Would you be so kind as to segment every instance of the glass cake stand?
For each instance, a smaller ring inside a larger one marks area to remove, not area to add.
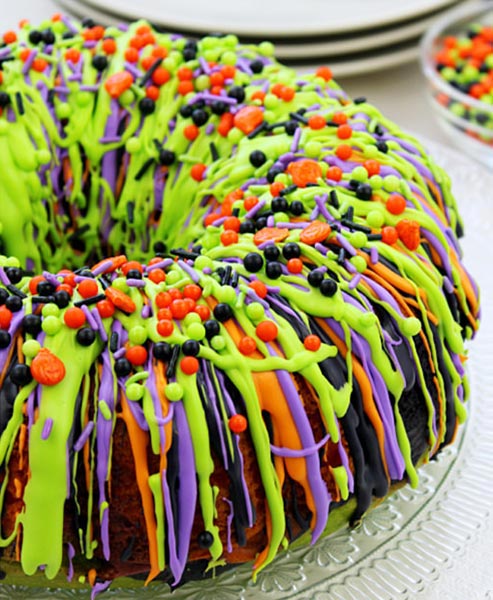
[[[213,579],[187,584],[171,593],[167,585],[157,583],[138,589],[110,589],[101,595],[101,599],[178,600],[288,600],[493,600],[493,579],[490,566],[493,562],[493,516],[493,404],[490,400],[493,386],[493,282],[487,252],[493,231],[493,175],[457,152],[431,142],[424,142],[437,162],[451,174],[454,190],[464,219],[466,234],[463,244],[467,264],[481,286],[483,318],[477,339],[471,345],[469,365],[471,388],[470,417],[454,446],[446,448],[437,459],[419,469],[420,483],[416,489],[403,487],[367,515],[358,530],[343,530],[319,541],[315,545],[284,553],[260,573],[255,584],[251,580],[251,566],[244,565]],[[0,600],[67,599],[90,598],[90,592],[1,585]]]

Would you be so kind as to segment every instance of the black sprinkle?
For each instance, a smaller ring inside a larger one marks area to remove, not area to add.
[[[344,218],[350,221],[352,221],[352,220],[354,216],[354,207],[352,206],[351,205],[348,209]]]
[[[298,113],[291,112],[289,114],[291,118],[299,122],[304,124],[308,124],[308,120]]]
[[[102,275],[101,277],[100,275],[99,281],[104,289],[107,289],[112,286],[112,282],[108,275]]]
[[[237,217],[239,216],[239,208],[236,208],[232,210],[232,216]]]
[[[382,235],[380,234],[369,234],[367,237],[368,241],[378,241],[382,240]]]
[[[294,184],[292,184],[281,190],[279,194],[281,196],[285,196],[293,192],[297,189],[298,189],[296,185]]]
[[[333,121],[329,120],[327,120],[326,123],[327,126],[331,126],[338,127],[339,125]]]
[[[221,283],[223,285],[229,285],[231,278],[232,273],[232,269],[231,265],[227,265],[224,270],[224,274],[222,278]]]
[[[234,270],[231,277],[230,284],[233,288],[236,288],[238,284],[239,276],[237,271],[235,270]]]
[[[360,97],[358,97],[353,100],[354,104],[361,104],[366,102],[367,101],[366,97],[362,96]]]
[[[19,289],[19,288],[12,284],[8,284],[6,287],[11,293],[17,296],[22,299],[27,297],[27,294],[26,294]]]
[[[135,205],[134,207],[134,202],[128,202],[126,208],[127,212],[127,216],[129,223],[133,223],[134,221],[134,211]]]
[[[6,56],[8,57],[1,58],[0,61],[0,71],[4,63],[13,61],[16,58],[13,56]]]
[[[268,124],[264,121],[247,135],[248,140],[249,139],[253,139],[254,138],[260,133],[268,128]]]
[[[343,248],[341,248],[339,252],[339,255],[337,261],[339,264],[343,264],[345,260],[346,256],[346,250]]]
[[[368,227],[354,222],[347,219],[341,219],[341,223],[347,227],[349,228],[357,231],[361,231],[365,233],[371,233],[371,228]]]
[[[148,158],[144,163],[137,173],[134,178],[135,180],[139,181],[153,164],[155,162],[154,158]]]
[[[87,298],[74,302],[74,306],[79,307],[86,305],[86,306],[94,304],[102,300],[106,299],[106,298],[105,294],[101,294]]]
[[[40,304],[52,303],[56,302],[54,296],[40,296],[36,295],[31,297],[31,300],[33,304],[35,303]]]
[[[336,190],[331,190],[330,195],[329,193],[331,205],[335,207],[335,208],[339,208],[339,201]]]
[[[198,258],[199,254],[187,251],[181,248],[176,248],[178,249],[172,249],[170,250],[170,254],[182,258],[194,260]]]
[[[74,271],[74,274],[81,274],[85,271],[89,270],[89,267],[87,266],[83,266]]]
[[[143,76],[140,81],[139,86],[142,87],[147,83],[152,76],[153,74],[163,61],[163,58],[157,58],[156,60],[146,72]]]
[[[210,142],[209,146],[213,162],[217,161],[219,158],[219,154],[217,150],[216,145],[212,142]]]
[[[47,101],[50,106],[54,106],[55,90],[51,89],[50,89],[48,92],[47,97]]]
[[[22,96],[20,92],[16,92],[15,95],[17,107],[20,114],[20,115],[24,115],[25,113],[25,111]]]
[[[382,136],[384,133],[384,131],[381,125],[377,124],[374,129],[374,133],[379,136]]]
[[[176,344],[173,348],[166,372],[166,376],[168,380],[172,377],[174,377],[176,371],[176,367],[181,348],[179,344]]]
[[[110,344],[109,346],[112,353],[116,352],[118,349],[119,341],[119,337],[117,332],[112,332],[110,338]]]

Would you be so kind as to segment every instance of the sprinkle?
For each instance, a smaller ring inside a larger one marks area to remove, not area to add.
[[[172,249],[170,250],[170,254],[175,255],[182,258],[194,260],[200,256],[198,253],[189,252],[181,248],[175,248],[177,249]]]
[[[106,296],[105,294],[100,294],[74,302],[74,306],[79,307],[88,306],[96,303],[102,300],[105,300]]]
[[[91,312],[92,315],[97,324],[97,328],[100,334],[100,336],[103,342],[106,342],[108,338],[101,317],[97,308],[93,308]]]
[[[265,206],[266,202],[265,198],[264,200],[261,200],[250,209],[245,215],[245,219],[250,219]]]
[[[134,177],[135,180],[138,181],[141,179],[151,166],[155,163],[155,159],[154,158],[151,158],[147,159]]]
[[[153,264],[146,267],[146,271],[147,273],[151,272],[156,269],[165,269],[175,263],[172,259],[165,259],[161,261]]]
[[[83,447],[87,441],[92,432],[94,428],[94,421],[89,421],[82,431],[79,437],[75,443],[73,447],[75,452],[79,452]]]
[[[95,319],[90,310],[86,305],[82,305],[81,308],[85,315],[87,320],[88,325],[92,328],[90,329],[97,330],[98,328],[98,324]]]
[[[374,246],[370,248],[370,260],[372,264],[377,264],[379,259],[379,254],[378,249]]]
[[[118,333],[114,331],[114,332],[111,333],[110,340],[110,350],[113,354],[114,353],[118,350],[119,341],[119,337]]]
[[[362,277],[360,273],[357,273],[349,283],[348,286],[349,289],[353,289],[357,287],[358,283],[359,284]]]
[[[126,348],[124,347],[119,348],[121,349],[116,350],[113,354],[115,360],[117,360],[122,357],[125,356],[126,352]]]
[[[25,111],[22,96],[20,92],[16,92],[15,95],[17,108],[20,115],[24,115],[25,113]]]
[[[13,284],[8,284],[6,287],[13,295],[17,296],[22,299],[27,298],[27,294],[26,294],[21,290]]]
[[[53,419],[51,418],[47,418],[44,423],[43,430],[42,428],[41,438],[44,440],[48,439],[51,433],[53,425]]]
[[[180,259],[179,261],[178,259],[178,264],[190,277],[194,283],[198,282],[200,278],[199,277],[195,270],[189,266],[186,262]]]
[[[177,363],[181,348],[177,343],[173,348],[166,372],[166,377],[168,381],[175,376],[176,368]]]
[[[131,287],[137,287],[142,288],[146,286],[146,282],[141,279],[128,278],[126,281],[127,285]]]
[[[29,72],[34,61],[38,53],[38,50],[34,49],[32,49],[25,63],[24,63],[22,71],[23,75],[27,75]]]
[[[158,57],[155,61],[142,77],[138,85],[141,87],[145,86],[145,85],[152,77],[152,76],[157,69],[161,64],[163,60],[163,58]]]
[[[335,209],[339,208],[339,202],[336,190],[331,190],[329,195],[332,206],[334,206]]]
[[[99,91],[100,87],[99,85],[80,85],[79,88],[80,91],[95,92]]]
[[[299,143],[301,136],[302,131],[300,127],[298,127],[295,132],[293,136],[293,140],[290,149],[291,153],[297,151],[299,144]]]
[[[216,145],[212,142],[210,142],[209,146],[213,162],[217,161],[219,158],[219,154]]]
[[[264,121],[246,136],[249,140],[254,138],[263,131],[270,128],[270,126]]]

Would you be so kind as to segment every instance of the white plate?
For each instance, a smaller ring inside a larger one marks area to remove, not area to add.
[[[451,8],[446,7],[430,16],[429,15],[411,22],[379,30],[373,33],[357,32],[353,34],[349,33],[344,36],[339,36],[335,39],[322,39],[315,42],[308,37],[304,40],[293,42],[282,40],[275,41],[276,55],[281,59],[289,59],[294,60],[298,59],[324,57],[336,57],[345,54],[371,50],[417,38],[421,35],[447,11]],[[463,0],[453,4],[463,6],[477,4],[477,0]]]
[[[417,18],[431,12],[453,4],[454,0],[405,0],[400,2],[393,0],[346,0],[342,2],[327,2],[323,0],[305,0],[301,3],[297,0],[250,0],[246,2],[231,0],[183,0],[179,2],[167,0],[80,0],[81,4],[129,19],[144,18],[167,27],[195,32],[214,31],[224,31],[253,36],[295,36],[335,34],[384,26],[410,19]]]
[[[351,60],[341,56],[336,59],[324,56],[313,60],[313,65],[299,67],[299,72],[307,72],[315,70],[316,66],[315,61],[322,62],[330,66],[335,77],[349,76],[381,70],[409,62],[416,59],[418,55],[418,44],[414,42],[408,46],[398,47],[389,46],[383,50]],[[118,24],[122,18],[108,15],[92,8],[83,6],[78,0],[56,0],[62,8],[79,17],[89,17],[106,24]],[[277,52],[276,55],[281,61],[284,57]]]

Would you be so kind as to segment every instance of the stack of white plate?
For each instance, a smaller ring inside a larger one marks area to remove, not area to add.
[[[79,16],[91,17],[102,24],[144,18],[161,27],[193,37],[213,32],[234,33],[244,42],[257,42],[268,39],[275,43],[278,59],[297,64],[310,64],[324,62],[330,65],[336,76],[364,73],[408,62],[417,56],[419,38],[429,26],[447,10],[461,4],[474,4],[479,0],[331,0],[250,0],[246,2],[237,0],[125,0],[57,0],[63,8]]]

